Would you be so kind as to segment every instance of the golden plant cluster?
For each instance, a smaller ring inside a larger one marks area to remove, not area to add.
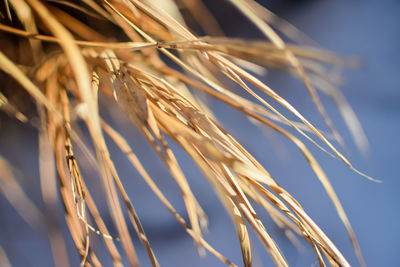
[[[320,265],[349,266],[347,260],[301,206],[254,157],[225,130],[196,94],[200,91],[242,112],[249,118],[276,131],[298,147],[325,188],[348,232],[360,263],[364,264],[358,244],[348,219],[326,175],[301,139],[318,147],[358,172],[332,143],[344,144],[324,108],[319,97],[321,91],[336,102],[358,145],[363,148],[366,144],[361,128],[352,110],[335,86],[337,79],[329,74],[327,64],[345,65],[350,63],[337,56],[319,49],[299,46],[304,36],[292,26],[252,0],[229,0],[234,6],[266,36],[265,41],[251,41],[224,37],[218,25],[218,21],[201,1],[169,0],[156,1],[134,0],[87,0],[67,1],[5,0],[1,15],[0,67],[3,79],[14,79],[21,87],[0,88],[0,109],[21,122],[33,124],[38,129],[40,178],[45,211],[40,211],[15,179],[11,164],[0,154],[1,192],[20,214],[24,220],[34,228],[47,214],[57,210],[57,202],[60,198],[65,208],[65,219],[83,266],[102,266],[96,250],[91,245],[89,232],[95,232],[104,243],[114,265],[119,266],[125,261],[130,265],[139,266],[128,227],[133,226],[146,251],[153,266],[158,266],[157,252],[153,250],[111,156],[104,137],[109,138],[118,146],[154,193],[193,239],[200,250],[207,250],[229,266],[236,265],[221,254],[206,241],[203,231],[207,224],[207,217],[196,199],[168,141],[177,143],[193,160],[212,186],[234,222],[245,266],[252,266],[252,255],[248,230],[254,231],[277,266],[288,266],[287,261],[253,209],[253,205],[260,205],[292,241],[295,233],[304,238],[314,250]],[[98,102],[101,98],[117,102],[119,112],[125,114],[146,139],[165,165],[178,186],[186,208],[188,222],[177,212],[145,169],[126,139],[100,116],[99,110],[110,108]],[[309,94],[331,133],[322,133],[290,104],[254,74],[263,72],[267,68],[275,68],[286,71],[302,80]],[[112,237],[80,169],[89,168],[74,155],[76,149],[83,151],[89,162],[100,171],[97,178],[101,182],[117,234]],[[63,236],[55,225],[49,225],[47,232],[55,263],[61,266],[69,265]],[[27,115],[13,99],[18,90],[26,91],[38,109],[34,116]],[[200,37],[190,30],[179,9],[185,9],[208,36]],[[84,141],[77,125],[84,122],[91,137],[91,144]],[[228,88],[234,84],[244,90],[242,95]],[[292,40],[290,45],[283,41],[280,35]],[[290,121],[281,110],[297,119]],[[295,134],[289,132],[286,128],[295,129]],[[126,210],[130,219],[123,217]]]

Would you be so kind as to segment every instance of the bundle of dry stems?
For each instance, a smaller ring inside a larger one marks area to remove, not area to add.
[[[347,230],[361,265],[364,264],[357,240],[345,213],[326,175],[300,138],[338,159],[358,173],[334,145],[332,140],[344,148],[343,141],[324,109],[317,90],[329,96],[336,102],[343,117],[360,148],[366,148],[366,142],[360,125],[350,107],[335,86],[337,78],[329,74],[328,64],[343,65],[350,63],[331,53],[298,45],[305,40],[303,35],[295,28],[252,0],[229,0],[234,6],[265,35],[266,41],[251,41],[224,37],[215,18],[201,0],[84,0],[68,1],[4,0],[0,21],[0,65],[2,81],[15,80],[20,86],[2,86],[0,90],[0,109],[19,121],[37,126],[39,137],[39,168],[45,212],[40,211],[26,194],[13,175],[12,165],[0,154],[1,192],[28,224],[35,228],[52,212],[57,210],[57,201],[61,200],[65,208],[65,219],[83,266],[101,266],[96,250],[91,245],[89,233],[94,231],[102,239],[114,265],[119,266],[126,262],[134,267],[139,265],[128,228],[131,223],[145,247],[152,266],[159,266],[158,261],[111,157],[105,139],[106,135],[119,147],[154,193],[193,239],[199,250],[207,250],[229,266],[236,265],[207,243],[202,233],[207,224],[207,217],[196,199],[167,139],[177,143],[191,158],[209,181],[234,222],[245,266],[252,266],[252,256],[248,228],[254,231],[277,266],[288,266],[285,257],[256,214],[252,205],[260,205],[285,232],[292,241],[295,237],[293,232],[304,238],[315,252],[322,267],[326,261],[333,266],[350,266],[342,254],[299,204],[268,172],[262,165],[221,126],[196,94],[199,90],[242,112],[249,118],[278,132],[299,148],[327,192]],[[144,168],[127,140],[99,115],[99,109],[111,108],[98,102],[103,98],[113,100],[147,140],[176,181],[186,208],[188,221],[177,212]],[[251,73],[261,73],[269,67],[286,71],[302,80],[309,94],[331,132],[326,134],[316,128],[289,103]],[[79,169],[90,168],[78,160],[73,153],[79,148],[98,170],[117,235],[112,237]],[[68,265],[66,246],[57,225],[48,224],[46,228],[55,263],[60,266]],[[179,10],[192,14],[191,19],[209,36],[200,38],[190,30]],[[23,102],[20,92],[27,92],[35,104],[37,112],[27,111],[18,101]],[[87,127],[92,143],[84,142],[77,122],[83,122]],[[232,81],[250,96],[246,98],[229,89]],[[276,30],[292,42],[286,45]],[[290,121],[279,108],[297,119]],[[293,128],[298,136],[287,131],[287,127]],[[129,213],[129,221],[124,216],[124,209]]]

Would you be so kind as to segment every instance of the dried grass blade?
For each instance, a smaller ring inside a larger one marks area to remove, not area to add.
[[[208,35],[221,36],[225,35],[224,34],[218,22],[211,13],[210,11],[204,4],[201,0],[183,0],[182,2],[190,12],[194,18],[202,27]]]
[[[298,43],[308,43],[314,46],[317,43],[292,24],[285,20],[279,17],[275,14],[260,4],[255,1],[250,0],[246,0],[246,1],[252,9],[257,15],[268,23],[272,25],[276,28],[281,32],[294,41]]]
[[[4,267],[10,267],[12,266],[9,260],[5,251],[1,245],[0,247],[0,265]]]
[[[102,35],[90,27],[85,24],[74,17],[63,11],[63,10],[51,5],[46,6],[49,10],[57,19],[61,24],[80,37],[87,40],[96,41],[104,41],[105,39]]]
[[[291,51],[286,48],[285,44],[281,38],[277,35],[271,27],[255,14],[250,5],[244,0],[230,0],[236,7],[258,27],[265,35],[268,38],[280,49],[284,51],[284,55],[287,57],[288,61],[294,67],[309,93],[319,112],[322,116],[324,120],[327,125],[331,130],[336,139],[342,147],[345,147],[344,142],[342,138],[334,126],[323,105],[315,89],[312,85],[302,66],[299,61]]]
[[[348,160],[338,152],[322,134],[313,126],[296,110],[285,100],[281,98],[274,92],[268,87],[259,81],[248,73],[236,66],[228,61],[228,64],[225,59],[214,53],[211,55],[216,58],[220,61],[225,61],[224,64],[232,66],[233,65],[233,69],[239,69],[238,73],[239,72],[244,72],[246,77],[245,78],[250,80],[262,90],[267,93],[279,103],[287,108],[298,117],[309,127],[311,131],[315,133],[320,138],[325,142],[328,142],[328,146],[338,155],[340,159],[346,163],[350,168],[369,179],[374,179],[370,177],[365,175],[353,168]],[[159,49],[164,53],[176,63],[190,73],[196,77],[199,78],[214,88],[221,92],[225,92],[226,90],[214,82],[200,74],[195,70],[186,64],[167,50],[163,48]],[[253,93],[255,92],[250,91],[252,94],[254,96],[264,104],[268,106],[271,110],[279,116],[285,121],[313,143],[322,150],[328,153],[325,149],[320,146],[300,129],[261,98]],[[129,22],[130,25],[148,40],[153,42],[155,40],[142,31],[135,25],[133,23]],[[247,86],[245,88],[249,89]]]
[[[39,162],[40,182],[43,200],[45,208],[46,217],[46,224],[51,248],[53,255],[53,259],[56,266],[69,266],[68,256],[65,243],[60,230],[61,226],[57,216],[58,210],[57,206],[58,198],[55,171],[55,163],[53,151],[54,151],[46,124],[46,119],[43,107],[38,106],[40,118],[41,118],[41,126],[39,132]]]
[[[250,240],[248,234],[247,228],[240,212],[230,199],[229,198],[226,202],[225,206],[229,207],[235,226],[237,232],[240,245],[242,254],[243,262],[243,266],[248,267],[252,266],[252,260],[251,251]]]
[[[55,142],[56,146],[56,158],[57,170],[60,180],[60,191],[63,201],[66,213],[65,218],[73,240],[84,265],[86,266],[90,266],[89,261],[83,261],[88,255],[92,260],[93,265],[97,266],[101,266],[101,264],[87,242],[88,236],[87,222],[78,214],[78,210],[73,196],[74,194],[71,183],[70,184],[71,177],[67,178],[67,168],[64,164],[65,160],[65,142],[62,135],[58,135]],[[119,260],[115,260],[115,253],[113,259],[116,266],[122,266],[117,262],[120,262],[120,257],[117,250],[116,253]],[[90,194],[85,190],[85,197],[91,200]],[[107,233],[107,229],[102,229],[103,232]],[[82,184],[83,188],[84,184]]]
[[[283,230],[287,234],[287,230],[289,229],[299,235],[303,235],[302,234],[298,227],[291,221],[286,217],[273,205],[269,202],[256,191],[247,181],[242,179],[238,179],[237,181],[244,193],[250,198],[265,209],[271,217],[277,226]]]
[[[89,229],[105,237],[105,244],[116,266],[122,266],[121,257],[117,249],[114,244],[113,239],[110,235],[99,213],[91,195],[86,186],[84,181],[81,176],[73,151],[72,143],[70,139],[75,136],[73,130],[72,132],[70,117],[70,105],[66,90],[60,90],[60,96],[61,108],[63,111],[63,136],[59,135],[58,139],[56,139],[56,144],[59,144],[60,149],[58,151],[58,160],[57,164],[58,172],[62,179],[63,188],[65,188],[66,183],[67,183],[64,170],[64,166],[61,161],[62,161],[61,153],[64,153],[67,160],[71,181],[75,182],[70,191],[69,195],[64,193],[64,202],[70,202],[69,214],[74,218],[76,227],[83,230],[81,222],[86,229],[86,236],[88,233]],[[100,230],[96,230],[88,224],[86,219],[83,214],[86,204]],[[90,158],[91,154],[81,141],[77,143],[86,148],[86,153]],[[78,200],[83,205],[78,208]],[[72,205],[76,205],[75,209],[73,209]],[[81,234],[81,239],[83,238],[83,234]],[[73,188],[77,188],[74,192]],[[73,201],[71,196],[75,198]],[[82,249],[84,245],[80,245]],[[81,140],[76,138],[74,139]],[[96,163],[95,160],[92,159]]]
[[[258,190],[268,199],[281,210],[291,219],[295,222],[303,235],[309,243],[315,252],[318,258],[320,266],[325,266],[325,264],[319,249],[318,246],[323,248],[316,238],[311,229],[304,222],[301,218],[302,217],[298,218],[294,215],[298,213],[292,213],[284,203],[274,195],[261,185],[257,181],[257,180],[250,176],[245,174],[241,176]],[[272,190],[280,192],[283,189],[277,185],[270,184],[268,187],[274,189]]]
[[[245,156],[249,157],[249,159],[259,170],[252,168],[251,165],[245,165],[241,163],[229,160],[225,162],[229,166],[234,170],[239,173],[245,174],[253,179],[257,179],[265,183],[279,191],[281,190],[280,188],[270,176],[246,151],[238,144],[231,138],[234,143]],[[315,251],[318,257],[321,266],[325,266],[323,260],[317,247],[314,243],[310,234],[303,224],[287,209],[285,205],[274,196],[270,194],[263,188],[263,193],[265,193],[267,198],[268,198],[283,211],[293,220],[297,223],[298,226]],[[262,223],[257,219],[255,220],[261,225],[263,230]],[[242,198],[244,197],[242,192],[241,194]],[[240,189],[235,191],[241,192]],[[237,184],[234,188],[238,188]],[[255,219],[257,217],[254,212]],[[249,207],[251,212],[249,204],[246,205]]]
[[[239,242],[241,249],[243,262],[245,267],[252,266],[252,260],[250,238],[248,234],[247,228],[242,215],[240,211],[232,199],[233,190],[229,187],[228,183],[224,179],[222,173],[217,169],[216,165],[206,158],[195,147],[191,149],[197,153],[197,155],[192,154],[192,158],[199,164],[199,160],[202,160],[203,162],[201,166],[206,166],[202,168],[204,173],[216,190],[219,197],[229,212],[234,222],[235,226],[238,236]],[[186,150],[190,150],[189,146],[187,146]],[[227,192],[231,192],[231,195],[225,193]]]
[[[339,89],[334,87],[329,81],[325,80],[321,77],[313,75],[312,80],[316,85],[316,87],[320,89],[331,97],[337,106],[350,132],[355,143],[360,150],[363,154],[368,154],[369,148],[369,143],[362,126],[355,113],[348,102]]]
[[[68,1],[58,0],[49,0],[46,2],[54,2],[57,4],[72,8],[73,9],[77,11],[79,11],[85,14],[86,15],[92,16],[92,17],[100,19],[101,17],[101,16],[91,11],[84,6],[82,5],[72,3]],[[90,3],[94,3],[91,1],[83,0],[82,2],[86,3],[86,4]],[[97,9],[98,13],[101,13],[99,9]]]
[[[27,1],[43,20],[46,24],[51,32],[59,39],[59,43],[64,51],[69,62],[81,95],[81,96],[88,107],[88,116],[91,118],[88,122],[89,130],[95,143],[96,150],[98,154],[98,158],[100,159],[104,156],[102,151],[105,146],[105,142],[102,135],[100,125],[98,113],[97,99],[94,98],[90,82],[91,81],[85,61],[74,41],[72,36],[57,20],[39,0],[28,0]],[[103,178],[107,180],[105,171],[103,172]]]
[[[350,266],[346,259],[345,259],[341,253],[326,235],[305,212],[296,200],[280,187],[273,187],[274,192],[278,194],[293,211],[297,214],[304,224],[310,231],[314,239],[332,258],[336,262],[341,266]],[[258,185],[258,189],[262,189]],[[257,185],[253,183],[253,185]]]
[[[149,258],[151,262],[152,266],[156,267],[160,265],[159,264],[151,247],[147,237],[142,226],[135,210],[129,198],[128,194],[127,194],[121,181],[118,174],[113,162],[110,157],[106,159],[110,169],[112,175],[122,198],[128,211],[131,221],[137,233],[147,252]]]
[[[104,241],[113,261],[114,266],[122,266],[121,257],[113,241],[114,238],[109,238],[110,236],[109,232],[106,226],[99,213],[91,195],[82,179],[82,187],[88,209],[90,213],[93,217],[96,224],[100,229],[94,232],[104,237]],[[62,182],[61,191],[65,204],[68,208],[66,218],[69,223],[69,227],[73,227],[75,229],[81,229],[81,220],[78,216],[71,197],[72,193],[70,189],[69,192],[66,192],[66,186],[67,180],[62,162],[63,156],[59,155],[63,152],[63,141],[59,138],[61,142],[57,141],[60,143],[59,148],[57,154],[57,165],[58,173]],[[84,246],[81,242],[83,235],[84,234],[80,234],[80,239],[76,234],[72,234],[76,231],[71,229],[72,236],[76,236],[74,239],[79,252],[83,257],[84,250]]]
[[[284,136],[290,140],[299,148],[303,155],[306,159],[316,175],[326,190],[328,195],[335,207],[339,216],[344,224],[355,250],[355,251],[359,258],[360,263],[362,264],[363,260],[361,256],[360,248],[353,230],[345,212],[334,190],[329,181],[329,180],[316,160],[307,148],[301,141],[291,134],[278,126],[261,117],[256,114],[245,111],[246,113],[262,123],[273,129]]]
[[[249,267],[252,266],[251,249],[250,240],[246,226],[240,211],[231,198],[229,198],[225,201],[225,205],[230,211],[231,215],[233,218],[235,223],[235,227],[237,231],[242,253],[243,261],[245,267]],[[228,169],[222,165],[220,167],[225,175],[225,177],[229,178],[231,186],[234,188],[243,200],[244,203],[251,212],[255,213],[251,206],[248,202],[246,198],[243,194],[240,187],[236,183],[235,179]],[[219,196],[224,195],[220,193]]]
[[[12,167],[8,161],[4,157],[0,155],[0,190],[3,195],[14,208],[25,222],[33,229],[38,230],[42,230],[42,221],[44,216],[39,209],[35,204],[26,194],[15,178],[13,174]]]
[[[81,53],[75,43],[72,36],[49,12],[42,3],[37,0],[27,0],[39,16],[43,18],[51,32],[60,40],[60,45],[63,49],[67,58],[71,66],[82,98],[88,108],[88,112],[87,116],[91,119],[86,121],[95,146],[96,152],[100,165],[101,174],[108,198],[110,209],[113,215],[127,256],[132,266],[137,266],[138,262],[135,254],[134,249],[118,199],[113,182],[111,179],[109,167],[106,162],[109,157],[109,154],[102,134],[99,120],[97,100],[94,96],[90,83],[91,81],[86,64]]]
[[[193,231],[185,221],[173,207],[171,203],[167,199],[162,192],[154,182],[142,165],[125,138],[116,131],[109,125],[106,122],[102,121],[102,126],[104,130],[112,139],[118,146],[122,152],[124,152],[132,164],[140,174],[145,181],[160,200],[167,208],[176,219],[185,229],[194,239],[195,235]],[[233,264],[219,253],[212,248],[205,240],[201,238],[200,241],[203,246],[223,262],[230,266],[233,266]]]
[[[99,14],[108,20],[112,22],[113,22],[112,18],[97,2],[93,0],[82,0],[82,2],[86,4],[86,5],[90,7]]]
[[[20,121],[24,123],[28,122],[28,120],[26,116],[22,113],[18,111],[18,110],[14,105],[10,103],[6,97],[0,92],[0,109],[12,117],[14,117]]]
[[[27,3],[22,0],[11,0],[10,2],[17,17],[18,17],[19,21],[21,21],[25,29],[29,32],[36,34],[38,33],[38,31],[34,17],[31,9]],[[38,63],[40,58],[43,54],[41,43],[38,41],[33,40],[29,40],[31,46],[33,51],[32,50],[32,55],[35,63]]]
[[[60,192],[63,202],[65,209],[65,217],[67,225],[70,231],[71,236],[74,242],[80,256],[82,260],[86,253],[85,249],[85,245],[83,244],[84,236],[80,222],[77,214],[77,210],[74,201],[73,194],[73,190],[69,179],[67,179],[67,168],[64,164],[65,160],[65,152],[64,141],[61,135],[57,135],[55,142],[56,164],[59,181]]]
[[[197,148],[191,145],[183,139],[179,138],[177,140],[193,159],[209,180],[217,191],[218,195],[223,203],[230,213],[235,224],[235,227],[237,231],[242,253],[243,263],[244,261],[244,266],[251,266],[251,251],[250,242],[247,230],[241,214],[235,203],[232,200],[232,194],[234,194],[233,190],[229,186],[223,179],[220,173],[216,169],[214,165],[205,157],[201,153]],[[269,248],[267,252],[270,252]]]
[[[115,186],[113,179],[115,174],[112,169],[113,167],[110,162],[107,158],[109,158],[109,153],[107,147],[105,146],[103,152],[103,157],[101,163],[105,164],[100,167],[100,172],[104,171],[103,176],[105,173],[105,179],[103,181],[108,199],[107,199],[111,213],[113,214],[114,220],[124,249],[129,261],[132,266],[138,266],[139,264],[137,260],[136,254],[126,223],[119,201]],[[84,145],[80,140],[79,144],[85,148],[84,151],[88,152]],[[76,140],[79,141],[78,137],[74,136]]]
[[[269,120],[274,119],[288,124],[324,151],[326,146],[341,160],[357,173],[348,160],[328,141],[327,136],[316,128],[292,106],[259,80],[237,65],[235,56],[254,61],[259,54],[265,52],[265,65],[284,69],[301,78],[316,106],[336,139],[341,143],[341,138],[332,124],[314,88],[320,78],[328,82],[335,82],[323,65],[329,58],[328,54],[313,55],[286,44],[263,19],[272,17],[269,12],[252,10],[258,5],[246,0],[229,0],[235,5],[259,27],[273,44],[250,43],[247,52],[243,41],[227,39],[198,38],[186,27],[175,1],[169,0],[161,6],[173,9],[171,14],[151,1],[130,0],[97,2],[92,0],[83,0],[78,4],[60,3],[76,9],[81,13],[93,15],[92,9],[106,19],[99,18],[111,27],[117,26],[133,43],[92,42],[106,38],[85,25],[79,17],[66,14],[60,7],[38,0],[5,0],[8,13],[10,2],[25,31],[0,24],[0,30],[27,37],[36,55],[41,53],[41,41],[56,42],[62,47],[61,54],[50,56],[31,80],[26,75],[31,68],[20,69],[0,52],[0,68],[25,87],[39,107],[42,124],[40,131],[40,165],[43,193],[47,210],[54,209],[57,198],[54,188],[54,152],[60,179],[60,190],[66,210],[66,220],[76,247],[82,259],[82,265],[102,266],[93,250],[89,236],[90,230],[102,235],[115,265],[122,265],[120,256],[79,171],[73,152],[71,139],[81,146],[100,172],[108,204],[130,265],[137,266],[138,262],[119,198],[124,201],[131,221],[146,249],[153,267],[159,265],[112,160],[103,136],[103,129],[114,140],[151,188],[198,245],[202,245],[228,265],[234,265],[215,250],[202,238],[201,227],[207,218],[193,194],[176,158],[164,136],[169,136],[188,153],[214,186],[222,201],[232,215],[238,235],[245,266],[251,266],[251,248],[245,221],[253,228],[277,266],[287,266],[284,257],[253,209],[247,198],[255,199],[268,211],[279,226],[285,229],[295,227],[291,219],[315,251],[321,266],[326,266],[320,250],[333,266],[348,266],[346,260],[328,238],[309,217],[297,201],[274,181],[271,176],[256,160],[209,115],[202,111],[202,107],[186,88],[187,84],[194,85],[282,134],[299,148],[322,183],[346,227],[361,263],[362,259],[358,244],[344,211],[329,181],[316,161],[301,141]],[[168,201],[143,167],[123,137],[99,118],[98,89],[108,94],[113,90],[116,96],[116,101],[123,111],[142,133],[167,167],[180,188],[190,221],[190,227]],[[79,104],[73,113],[85,121],[95,148],[98,162],[71,127],[69,97],[65,88]],[[231,92],[222,85],[215,74],[220,71],[243,88],[272,112]],[[292,122],[249,87],[253,84],[302,122]],[[188,78],[183,74],[164,69],[169,63],[159,56],[157,50],[164,54],[195,78]],[[41,23],[41,28],[49,30],[53,36],[38,35],[34,14]],[[43,180],[46,173],[51,172],[51,191],[45,193]],[[108,59],[101,56],[101,48],[118,49],[117,56],[111,51]],[[86,212],[87,206],[100,230],[96,229],[89,224]],[[18,116],[7,102],[0,94],[0,105]],[[31,81],[45,84],[45,96]],[[75,40],[67,28],[89,41]],[[111,78],[111,84],[99,84],[100,77]],[[201,16],[209,16],[207,9],[200,4]],[[318,136],[318,143],[305,133],[307,131]],[[47,157],[52,168],[45,168]],[[198,4],[183,0],[188,6]],[[339,101],[337,95],[331,92],[333,98]],[[347,111],[345,121],[351,121]],[[50,235],[52,245],[56,238]],[[24,8],[16,9],[20,2]],[[169,72],[165,79],[159,77]],[[314,80],[309,74],[317,76]],[[65,71],[65,75],[56,74]]]
[[[165,27],[170,31],[178,35],[178,36],[182,36],[186,39],[192,39],[194,36],[184,25],[182,20],[179,15],[176,19],[174,18],[158,5],[156,5],[150,1],[145,3],[137,0],[128,0],[135,6],[144,13]],[[181,23],[177,21],[179,19]]]
[[[11,21],[12,21],[12,18],[10,9],[9,2],[8,0],[4,0],[5,7],[8,19]]]
[[[136,254],[134,247],[133,242],[130,236],[128,228],[124,217],[115,187],[114,181],[112,179],[113,177],[109,169],[105,166],[105,177],[104,184],[108,197],[109,209],[113,215],[121,240],[123,246],[125,251],[125,255],[127,256],[129,261],[132,266],[139,266],[138,260]],[[104,165],[107,164],[107,159],[103,157]]]
[[[164,162],[175,179],[181,190],[182,194],[194,232],[197,233],[198,237],[201,237],[201,231],[199,223],[199,217],[201,222],[205,220],[205,216],[196,200],[178,163],[173,153],[168,147],[166,142],[161,135],[156,136],[162,145],[165,153],[161,153],[161,149],[155,142],[154,138],[148,130],[148,111],[149,109],[145,93],[142,88],[139,88],[138,85],[133,83],[128,74],[124,69],[119,69],[118,60],[114,60],[114,63],[109,59],[105,59],[108,64],[110,73],[117,73],[112,75],[112,83],[113,89],[117,98],[117,102],[125,113],[145,136]],[[199,244],[198,239],[194,240]],[[151,124],[155,127],[157,125]],[[154,132],[157,133],[158,129]]]
[[[72,41],[77,45],[85,47],[101,48],[105,48],[121,50],[131,50],[129,51],[143,50],[149,48],[157,48],[160,44],[156,42],[150,43],[152,42],[106,42],[78,40]],[[12,27],[5,25],[0,23],[0,30],[6,32],[20,36],[41,41],[58,43],[61,41],[57,38],[52,36],[46,35],[37,34]]]
[[[280,104],[291,112],[297,117],[320,139],[332,150],[335,155],[351,169],[355,172],[368,179],[377,182],[381,182],[361,172],[354,168],[347,158],[340,153],[327,139],[327,138],[320,133],[310,122],[289,103],[278,95],[273,90],[253,76],[244,70],[233,64],[224,58],[218,55],[215,55],[215,58],[225,66],[230,69],[235,73],[247,80],[256,86],[275,100]],[[276,110],[260,97],[253,92],[249,91],[255,97],[264,104],[268,106],[272,111],[278,115],[283,119],[289,123],[291,123],[283,115]],[[300,129],[294,125],[290,124],[294,128],[318,147],[326,152],[327,151],[320,146]],[[248,89],[248,86],[243,88]]]
[[[359,256],[359,247],[353,231],[344,211],[336,195],[327,178],[313,156],[311,154],[303,143],[298,139],[289,133],[262,117],[254,113],[247,110],[241,105],[236,103],[230,98],[223,98],[221,94],[215,93],[217,94],[212,95],[232,106],[241,110],[250,116],[254,118],[283,135],[289,139],[300,149],[328,193],[337,210],[340,217],[345,225],[353,244],[356,252]]]
[[[215,90],[200,82],[189,77],[184,74],[165,66],[166,67],[158,68],[161,72],[172,76],[177,78],[184,83],[192,87],[200,90],[219,100],[228,104],[232,106],[236,109],[245,113],[247,113],[243,111],[246,110],[255,114],[260,114],[270,119],[278,122],[284,124],[288,125],[293,124],[298,128],[304,131],[312,131],[308,128],[304,124],[289,120],[290,124],[276,115],[266,110],[263,107],[229,91],[225,90],[223,93]],[[326,136],[328,135],[324,134]]]
[[[22,85],[35,100],[39,103],[43,104],[50,111],[55,114],[58,114],[58,111],[54,107],[47,99],[43,94],[21,70],[11,61],[0,51],[0,69],[7,73]]]
[[[253,116],[261,122],[267,125],[284,136],[289,139],[299,148],[303,155],[306,159],[325,189],[329,197],[334,205],[337,212],[340,218],[344,224],[361,265],[363,265],[363,259],[361,255],[361,250],[358,243],[356,236],[353,230],[345,212],[329,180],[320,166],[316,160],[304,144],[298,139],[292,135],[288,132],[282,129],[276,125],[271,123],[260,117]]]
[[[234,160],[227,154],[217,149],[206,139],[199,136],[176,121],[168,116],[160,112],[157,117],[160,123],[170,136],[174,136],[174,139],[184,147],[187,153],[189,153],[192,157],[196,157],[188,144],[190,143],[194,146],[198,146],[200,150],[205,151],[207,155],[212,155],[216,161],[225,162],[236,171],[237,167],[240,163]],[[258,235],[273,259],[278,266],[287,266],[286,262],[280,252],[275,243],[264,228],[259,220],[255,218],[254,213],[248,204],[245,204],[244,199],[240,199],[234,198],[233,200],[243,215],[248,221]],[[203,165],[198,159],[196,162],[198,166]],[[210,173],[206,171],[205,174]]]
[[[96,102],[92,99],[92,95],[91,91],[90,80],[86,64],[78,48],[74,43],[74,40],[72,36],[54,17],[39,0],[26,0],[30,5],[43,20],[49,28],[49,29],[59,40],[59,44],[63,49],[72,67],[72,70],[75,76],[77,84],[80,89],[83,98],[87,104],[89,108],[89,112],[93,119],[93,128],[99,129],[99,125],[97,112],[97,106]],[[97,126],[94,125],[98,124]]]

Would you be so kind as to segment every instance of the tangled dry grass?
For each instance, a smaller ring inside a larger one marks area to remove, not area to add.
[[[131,266],[139,266],[132,239],[128,231],[128,224],[132,224],[144,246],[153,266],[158,266],[157,253],[153,251],[105,142],[105,134],[119,147],[155,194],[193,239],[200,251],[207,250],[229,266],[236,265],[207,243],[202,230],[207,226],[207,217],[196,199],[167,139],[177,143],[189,155],[212,185],[234,221],[242,252],[244,266],[252,266],[252,257],[248,228],[255,232],[277,266],[288,266],[285,257],[252,208],[254,204],[262,206],[277,225],[293,240],[293,232],[304,238],[314,250],[321,266],[327,261],[333,266],[350,266],[342,254],[293,197],[268,172],[264,167],[219,124],[214,116],[196,95],[196,91],[201,91],[239,110],[252,119],[272,129],[290,140],[299,148],[326,190],[347,230],[361,265],[364,264],[358,243],[343,208],[323,170],[301,139],[320,148],[359,173],[334,145],[333,141],[344,147],[343,141],[323,107],[317,90],[331,97],[337,104],[357,143],[361,149],[365,148],[366,142],[360,125],[350,107],[335,86],[335,78],[329,75],[327,64],[346,65],[350,62],[320,49],[299,46],[302,36],[292,25],[278,20],[271,12],[251,0],[229,0],[266,36],[266,41],[252,41],[223,37],[215,19],[200,0],[192,1],[89,0],[71,1],[5,0],[0,25],[1,38],[0,63],[2,81],[14,79],[20,86],[2,87],[0,93],[0,106],[2,111],[22,122],[31,124],[38,129],[40,150],[38,155],[43,199],[46,209],[42,212],[37,208],[14,178],[11,164],[0,155],[1,191],[28,224],[35,228],[38,222],[57,209],[57,202],[60,197],[65,209],[65,218],[83,266],[101,266],[96,250],[91,245],[89,233],[94,231],[102,239],[115,266],[120,266],[124,257]],[[185,204],[189,222],[177,212],[144,168],[125,138],[99,115],[99,110],[108,110],[108,105],[98,105],[101,98],[112,99],[149,142],[176,181]],[[288,102],[251,73],[262,72],[264,68],[276,68],[286,71],[302,80],[309,94],[331,133],[322,133]],[[111,235],[80,170],[88,167],[80,162],[73,152],[79,147],[97,169],[113,221],[118,233],[116,237]],[[56,265],[62,266],[69,265],[63,238],[56,225],[48,222],[47,233]],[[186,26],[179,9],[185,9],[208,36],[200,38]],[[92,143],[83,142],[78,124],[83,122],[87,127]],[[234,82],[250,95],[252,101],[228,89]],[[37,112],[26,111],[21,103],[25,103],[25,91],[35,105]],[[277,33],[276,29],[294,42],[287,45]],[[287,126],[295,129],[298,136],[287,131]],[[121,242],[122,251],[117,249],[116,242]],[[129,221],[124,216],[124,209],[129,213]],[[285,114],[291,114],[295,121],[288,119]]]

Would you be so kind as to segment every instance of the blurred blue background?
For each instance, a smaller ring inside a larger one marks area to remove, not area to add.
[[[358,151],[333,104],[325,100],[327,109],[345,140],[350,152],[349,158],[355,167],[373,177],[383,180],[382,184],[373,183],[356,174],[339,161],[333,159],[306,142],[328,175],[346,211],[359,240],[364,257],[368,266],[400,266],[399,260],[400,180],[400,52],[400,2],[395,0],[378,1],[374,0],[327,0],[323,1],[267,1],[262,2],[304,32],[324,48],[342,55],[357,56],[363,60],[363,67],[358,70],[346,70],[342,72],[345,82],[341,89],[361,121],[370,143],[370,153],[365,157]],[[322,187],[296,147],[270,131],[262,132],[251,124],[239,113],[210,99],[210,105],[226,129],[243,144],[300,203],[339,248],[352,266],[359,266],[343,225]],[[126,160],[122,159],[118,164],[121,174],[132,178],[126,181],[135,206],[155,252],[162,266],[224,266],[209,253],[204,259],[199,257],[193,242],[132,169]],[[206,180],[187,156],[178,148],[178,156],[195,194],[209,217],[210,225],[206,238],[215,248],[237,264],[242,265],[240,250],[232,223]],[[0,243],[14,266],[52,266],[51,254],[45,238],[31,231],[4,199],[0,196]],[[20,125],[3,122],[0,126],[0,151],[21,170],[21,180],[30,185],[27,193],[35,199],[40,199],[37,170],[35,131]],[[322,122],[314,106],[300,82],[278,73],[271,72],[263,80],[289,101],[311,121],[320,126]],[[175,184],[167,174],[165,168],[153,163],[157,160],[155,155],[133,129],[125,129],[133,132],[131,140],[132,144],[140,153],[142,161],[167,196],[183,215],[184,207]],[[258,209],[267,229],[277,241],[291,266],[311,266],[318,263],[312,250],[303,242],[307,250],[299,252],[273,224],[266,214]],[[213,11],[223,14],[231,26],[223,25],[229,35],[261,38],[260,33],[231,9]],[[272,262],[256,237],[252,234],[252,242],[254,249],[254,266],[272,266]],[[138,241],[136,247],[142,266],[151,266],[142,247]],[[72,264],[77,266],[79,261],[75,251],[71,249]],[[16,149],[16,144],[27,149],[23,151]],[[32,139],[27,139],[26,134],[31,134]]]

